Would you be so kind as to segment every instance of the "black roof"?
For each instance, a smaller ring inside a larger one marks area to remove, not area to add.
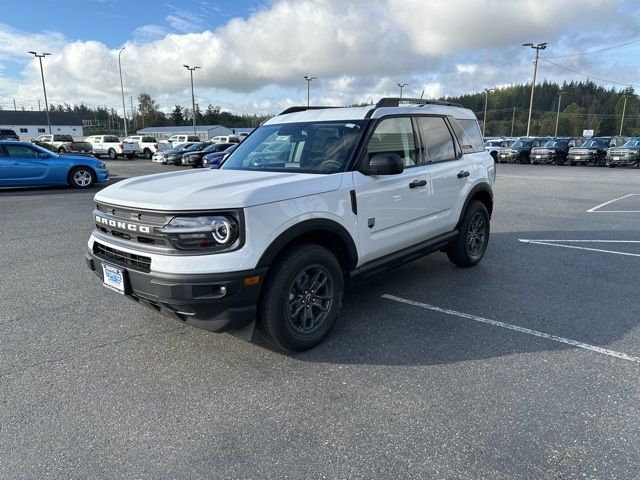
[[[47,125],[46,113],[42,111],[0,110],[0,125]],[[50,121],[52,125],[82,126],[83,124],[79,115],[74,112],[49,112]]]

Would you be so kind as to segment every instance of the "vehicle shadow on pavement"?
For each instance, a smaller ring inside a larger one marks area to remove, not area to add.
[[[640,257],[525,243],[518,239],[639,239],[640,235],[634,231],[564,232],[544,232],[494,233],[484,260],[473,268],[463,269],[453,266],[443,254],[437,253],[350,287],[345,296],[342,315],[331,336],[315,349],[298,355],[298,360],[342,364],[415,365],[442,364],[542,351],[564,350],[577,348],[559,342],[383,298],[384,294],[514,325],[617,351],[623,348],[610,345],[636,329],[640,320],[637,304],[627,300],[637,297],[637,272],[640,267]],[[581,244],[581,247],[612,250],[640,254],[640,244]],[[640,341],[631,346],[625,340],[623,353],[640,357]]]

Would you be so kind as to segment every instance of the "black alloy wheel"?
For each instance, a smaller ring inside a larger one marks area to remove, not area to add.
[[[486,206],[480,201],[475,200],[470,203],[458,228],[459,233],[457,238],[450,248],[447,252],[449,260],[456,265],[462,267],[469,267],[478,263],[483,257],[487,249],[490,233],[490,217]]]

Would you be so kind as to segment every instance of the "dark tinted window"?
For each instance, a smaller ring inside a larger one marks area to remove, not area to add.
[[[5,146],[8,156],[18,158],[34,158],[38,156],[38,151],[28,146],[16,144],[7,144]]]
[[[111,136],[105,136],[103,142],[106,143],[118,143],[121,141],[117,138],[119,137]]]
[[[142,140],[142,142],[149,143],[154,143],[158,141],[153,137],[143,137]]]
[[[437,162],[456,158],[455,150],[452,136],[443,118],[439,117],[417,117],[418,126],[425,149],[425,156],[427,161],[432,162]]]

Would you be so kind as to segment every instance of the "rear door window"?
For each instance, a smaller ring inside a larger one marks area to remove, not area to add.
[[[449,116],[449,120],[459,143],[462,149],[463,153],[467,153],[480,152],[484,150],[483,145],[483,138],[477,120],[473,119],[457,119]]]
[[[442,117],[417,117],[418,127],[425,150],[425,159],[429,162],[438,162],[455,159],[456,156],[453,138],[450,131]]]

